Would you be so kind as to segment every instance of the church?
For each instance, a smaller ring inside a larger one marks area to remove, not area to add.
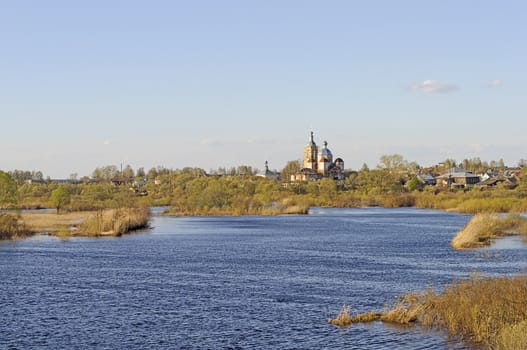
[[[333,162],[333,156],[331,151],[327,147],[328,143],[324,140],[324,146],[320,150],[315,142],[313,132],[311,132],[309,143],[304,148],[304,153],[302,165],[302,169],[298,173],[291,175],[291,181],[314,181],[323,178],[331,178],[336,180],[340,180],[344,179],[344,162],[342,158],[337,158]]]

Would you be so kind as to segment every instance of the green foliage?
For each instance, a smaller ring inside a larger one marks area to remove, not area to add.
[[[0,208],[12,208],[17,206],[18,202],[18,197],[17,184],[11,177],[7,172],[0,171]]]
[[[71,195],[69,191],[63,186],[60,186],[51,192],[50,201],[54,208],[56,208],[58,214],[67,204],[68,206],[71,202]]]
[[[93,172],[92,174],[92,178],[96,180],[109,181],[118,177],[119,172],[116,166],[114,165],[108,165],[110,166],[105,166],[100,168],[96,168]]]
[[[300,160],[292,160],[287,162],[286,166],[282,169],[281,174],[281,178],[288,182],[291,177],[291,175],[293,175],[300,171],[301,167],[301,163]]]
[[[108,208],[133,207],[137,205],[167,205],[173,208],[172,212],[183,215],[258,214],[276,212],[286,207],[280,203],[287,198],[299,203],[299,207],[310,206],[342,207],[377,206],[393,207],[412,206],[472,213],[485,212],[527,212],[527,167],[523,168],[523,173],[518,179],[518,186],[513,190],[500,185],[492,189],[471,190],[467,188],[459,190],[447,188],[424,186],[416,176],[419,165],[405,160],[400,154],[382,155],[378,167],[370,171],[366,164],[358,171],[347,171],[347,178],[337,181],[326,178],[319,181],[289,182],[290,176],[301,169],[301,162],[297,160],[289,161],[282,170],[282,182],[254,176],[255,170],[248,166],[221,168],[209,175],[202,169],[189,167],[174,170],[161,167],[151,168],[146,175],[144,168],[139,168],[136,173],[141,185],[112,180],[132,179],[135,171],[128,165],[120,172],[116,166],[106,166],[95,169],[92,180],[85,179],[80,183],[63,185],[71,195],[70,210],[98,210]],[[40,208],[49,206],[53,192],[59,187],[55,182],[22,183],[16,191],[16,182],[11,181],[4,172],[0,177],[0,207]],[[461,163],[474,169],[487,165],[499,168],[504,166],[503,161],[482,162],[477,158],[466,160]],[[426,172],[434,173],[456,164],[455,160],[446,160],[444,165],[429,168]],[[17,172],[17,176],[24,177],[33,174],[28,172]],[[11,188],[6,193],[5,188]]]
[[[408,163],[401,154],[394,154],[392,155],[382,155],[380,158],[380,162],[378,166],[379,169],[382,169],[390,171],[390,172],[395,171],[399,171],[403,170],[407,168]]]
[[[422,190],[424,186],[421,181],[416,177],[418,176],[415,176],[407,182],[406,185],[409,191],[411,191]]]

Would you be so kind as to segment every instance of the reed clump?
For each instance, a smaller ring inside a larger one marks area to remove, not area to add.
[[[135,208],[120,208],[105,210],[99,210],[93,215],[85,219],[80,225],[78,229],[78,235],[95,236],[119,236],[128,232],[140,229],[147,228],[149,224],[150,214],[150,210],[146,207],[137,207]]]
[[[354,323],[366,323],[376,321],[381,319],[382,313],[376,312],[369,312],[361,314],[350,315],[350,306],[346,305],[345,304],[335,319],[328,319],[328,323],[333,325],[342,326],[347,326]]]
[[[440,294],[430,290],[420,293],[411,293],[400,298],[392,308],[382,314],[378,319],[382,321],[402,324],[417,323],[425,327],[444,330],[452,336],[466,341],[478,343],[487,348],[498,349],[527,349],[527,276],[488,278],[476,277],[455,282],[449,285]],[[349,315],[349,307],[344,307],[336,318],[327,321],[331,324],[343,326],[353,323],[354,317]]]
[[[482,247],[490,244],[491,240],[502,236],[518,234],[527,235],[527,219],[517,214],[510,214],[506,216],[502,216],[495,214],[477,214],[461,229],[451,242],[451,246],[455,249],[470,249]]]
[[[20,219],[19,215],[10,214],[6,213],[0,213],[0,239],[14,239],[26,237],[31,235],[31,233]]]

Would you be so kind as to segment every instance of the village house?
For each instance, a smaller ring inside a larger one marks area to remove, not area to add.
[[[482,181],[477,184],[477,187],[486,188],[491,188],[495,187],[499,184],[507,188],[512,189],[516,187],[518,185],[516,177],[512,176],[498,175],[497,176],[493,176],[486,179]]]
[[[461,188],[472,186],[478,184],[480,181],[480,177],[464,169],[455,167],[450,169],[445,173],[435,178],[437,185],[441,186],[458,187],[463,187]]]

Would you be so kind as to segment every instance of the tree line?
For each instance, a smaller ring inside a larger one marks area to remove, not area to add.
[[[416,176],[421,172],[437,173],[454,166],[462,166],[474,172],[501,171],[505,169],[503,161],[484,162],[477,158],[463,160],[459,163],[450,159],[433,167],[424,168],[413,162],[409,162],[399,154],[381,156],[377,166],[371,170],[365,163],[359,171],[347,170],[345,179],[337,181],[327,178],[312,182],[288,182],[289,175],[301,169],[299,160],[289,161],[281,171],[282,182],[255,176],[256,170],[245,165],[230,169],[221,168],[207,172],[199,168],[170,169],[158,167],[145,171],[143,167],[136,170],[128,165],[122,169],[112,165],[96,168],[87,182],[60,184],[52,181],[36,182],[25,182],[19,180],[37,172],[0,172],[0,208],[56,208],[58,212],[64,210],[89,210],[127,206],[144,205],[150,206],[157,205],[170,206],[172,213],[196,215],[225,214],[267,214],[278,213],[288,210],[303,212],[308,206],[349,207],[369,205],[396,206],[418,206],[442,209],[448,205],[459,205],[463,199],[470,200],[489,197],[483,189],[467,189],[457,190],[426,187]],[[527,192],[526,167],[524,163],[516,189],[499,188],[492,195],[493,200],[499,197],[506,198],[510,201],[508,209],[521,207]],[[114,182],[115,178],[127,180]]]

